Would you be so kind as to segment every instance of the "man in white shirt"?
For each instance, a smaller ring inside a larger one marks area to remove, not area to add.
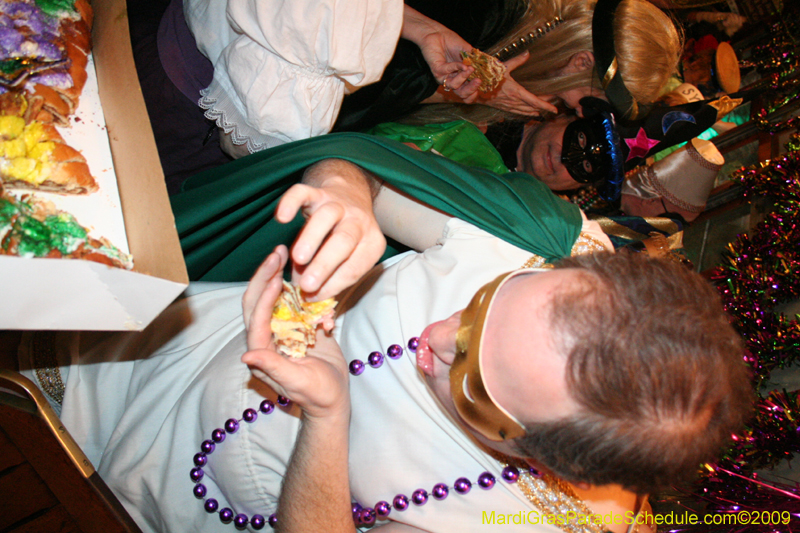
[[[495,517],[520,513],[540,531],[556,531],[559,524],[536,518],[573,509],[577,516],[631,513],[627,523],[601,525],[618,532],[627,529],[638,508],[636,496],[690,472],[736,430],[747,408],[748,378],[739,356],[741,347],[708,283],[683,267],[641,257],[600,254],[545,272],[527,269],[532,254],[442,212],[418,211],[388,188],[370,189],[368,177],[350,162],[324,161],[310,171],[308,184],[295,186],[285,197],[277,217],[291,217],[301,207],[310,219],[292,252],[301,256],[294,274],[301,286],[312,257],[323,261],[320,297],[335,293],[372,262],[358,251],[376,225],[371,210],[391,237],[393,220],[425,253],[409,252],[373,269],[341,297],[333,337],[318,330],[316,345],[304,359],[288,360],[273,351],[270,319],[289,252],[282,246],[269,256],[249,284],[199,285],[141,334],[118,334],[61,343],[65,387],[62,420],[140,526],[147,531],[227,531],[235,524],[259,529],[272,513],[283,531],[354,531],[352,501],[359,502],[358,521],[377,522],[382,531],[480,531],[505,528]],[[572,484],[566,490],[552,477],[534,478],[528,470],[529,463]],[[280,408],[278,394],[290,398],[296,407]],[[383,213],[403,208],[402,220]],[[337,266],[350,262],[342,277]],[[547,508],[551,497],[560,507]]]

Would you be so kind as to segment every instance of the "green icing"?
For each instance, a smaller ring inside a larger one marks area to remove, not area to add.
[[[32,217],[24,216],[20,216],[17,220],[12,230],[12,236],[18,240],[18,254],[22,257],[41,257],[46,256],[52,247],[50,242],[51,232],[46,225]]]
[[[119,261],[123,264],[127,264],[130,260],[130,258],[120,250],[115,247],[102,245],[97,249],[100,253],[110,258],[115,259]]]
[[[18,205],[3,198],[0,198],[0,233],[2,233],[4,228],[10,225],[13,218],[15,216],[21,211]]]
[[[23,58],[12,58],[0,61],[0,73],[7,75],[12,75],[25,68],[26,65]]]
[[[77,222],[72,216],[66,213],[59,213],[61,214],[48,216],[43,224],[51,230],[51,240],[53,247],[58,249],[64,255],[71,253],[86,239],[87,235],[86,231]]]
[[[6,197],[0,197],[0,237],[5,236],[0,243],[0,249],[8,250],[12,241],[17,243],[16,254],[21,257],[45,257],[55,248],[65,257],[70,256],[88,240],[88,233],[71,214],[62,212],[46,216],[43,222],[33,216],[33,205]],[[95,248],[97,252],[125,263],[129,260],[123,253],[112,246],[102,245]]]
[[[36,5],[45,13],[52,16],[57,16],[67,12],[71,13],[74,12],[74,0],[35,0]]]
[[[67,214],[50,215],[42,222],[30,216],[22,215],[17,218],[12,229],[12,237],[18,241],[18,255],[22,257],[43,257],[48,255],[52,249],[58,249],[64,256],[72,253],[86,239],[86,231],[80,227],[72,216]]]

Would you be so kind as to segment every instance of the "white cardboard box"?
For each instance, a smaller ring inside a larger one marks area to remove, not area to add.
[[[121,212],[128,249],[135,259],[134,271],[125,271],[89,261],[60,259],[26,259],[0,255],[0,330],[142,330],[186,288],[188,279],[153,135],[139,85],[132,57],[125,0],[92,0],[95,13],[93,32],[93,60],[97,75],[97,88],[102,106],[103,129],[107,133]],[[100,174],[108,172],[108,164],[94,161],[92,153],[86,153],[92,173],[102,181]],[[106,237],[118,231],[112,220],[106,229],[101,222],[89,224],[93,231]],[[111,242],[125,249],[124,237],[113,237]],[[101,182],[101,192],[115,200],[115,193],[106,191]],[[87,224],[77,209],[75,215],[82,224]],[[99,204],[96,210],[105,208]]]

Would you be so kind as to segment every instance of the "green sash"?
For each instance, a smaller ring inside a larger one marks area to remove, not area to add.
[[[359,133],[337,133],[286,144],[254,154],[189,178],[184,184],[182,192],[170,197],[190,279],[208,281],[247,281],[269,252],[279,243],[290,244],[305,220],[299,215],[291,224],[279,224],[272,217],[280,196],[292,185],[300,181],[304,168],[329,157],[347,160],[373,173],[404,192],[434,207],[473,224],[510,243],[543,257],[549,262],[568,256],[581,228],[581,217],[578,207],[557,197],[537,180],[524,173],[511,173],[500,176],[482,169],[464,166],[434,154],[420,152],[397,142]]]

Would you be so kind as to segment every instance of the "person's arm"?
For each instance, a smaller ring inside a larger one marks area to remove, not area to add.
[[[278,531],[305,533],[312,531],[341,532],[351,532],[356,531],[352,517],[350,497],[348,464],[349,436],[349,409],[337,415],[318,418],[304,416],[296,444],[287,470],[278,504]]]
[[[462,92],[465,99],[469,93],[469,103],[477,97],[477,90],[480,80],[466,81],[475,68],[464,65],[460,52],[469,52],[473,47],[457,34],[443,25],[423,15],[409,6],[404,5],[404,15],[401,36],[417,45],[420,49],[434,77],[440,84],[446,82],[448,88]]]
[[[348,368],[335,339],[318,329],[317,343],[304,358],[286,358],[275,351],[270,324],[273,308],[282,288],[282,271],[288,259],[288,250],[280,245],[264,262],[251,280],[243,298],[243,315],[247,329],[248,352],[243,355],[242,361],[250,366],[253,374],[274,389],[277,393],[289,398],[302,409],[303,417],[301,427],[285,477],[278,508],[279,532],[327,531],[352,533],[355,529],[351,514],[348,463],[350,402]]]
[[[186,21],[200,50],[214,65],[214,77],[203,96],[201,106],[229,131],[234,128],[234,138],[222,138],[224,150],[237,157],[275,145],[277,141],[289,142],[328,133],[335,123],[345,92],[378,81],[395,52],[403,21],[403,0],[365,0],[354,2],[330,0],[314,0],[310,2],[289,2],[282,0],[239,0],[235,1],[185,0]],[[248,147],[243,148],[232,142],[247,142]]]
[[[374,202],[374,214],[385,235],[417,251],[422,251],[433,246],[442,235],[445,225],[452,216],[429,206],[389,185],[383,184]]]
[[[318,329],[315,347],[309,349],[306,357],[297,359],[287,358],[276,352],[270,326],[272,311],[282,288],[282,271],[288,259],[288,250],[280,245],[263,263],[251,280],[243,297],[243,316],[247,330],[248,351],[241,360],[250,366],[254,375],[266,383],[278,393],[289,398],[302,409],[303,417],[295,446],[287,469],[278,503],[278,531],[303,533],[311,531],[324,531],[334,533],[351,533],[356,531],[352,517],[348,469],[350,405],[348,366],[334,338]],[[381,531],[399,533],[420,531],[414,527],[391,523],[380,527]]]

